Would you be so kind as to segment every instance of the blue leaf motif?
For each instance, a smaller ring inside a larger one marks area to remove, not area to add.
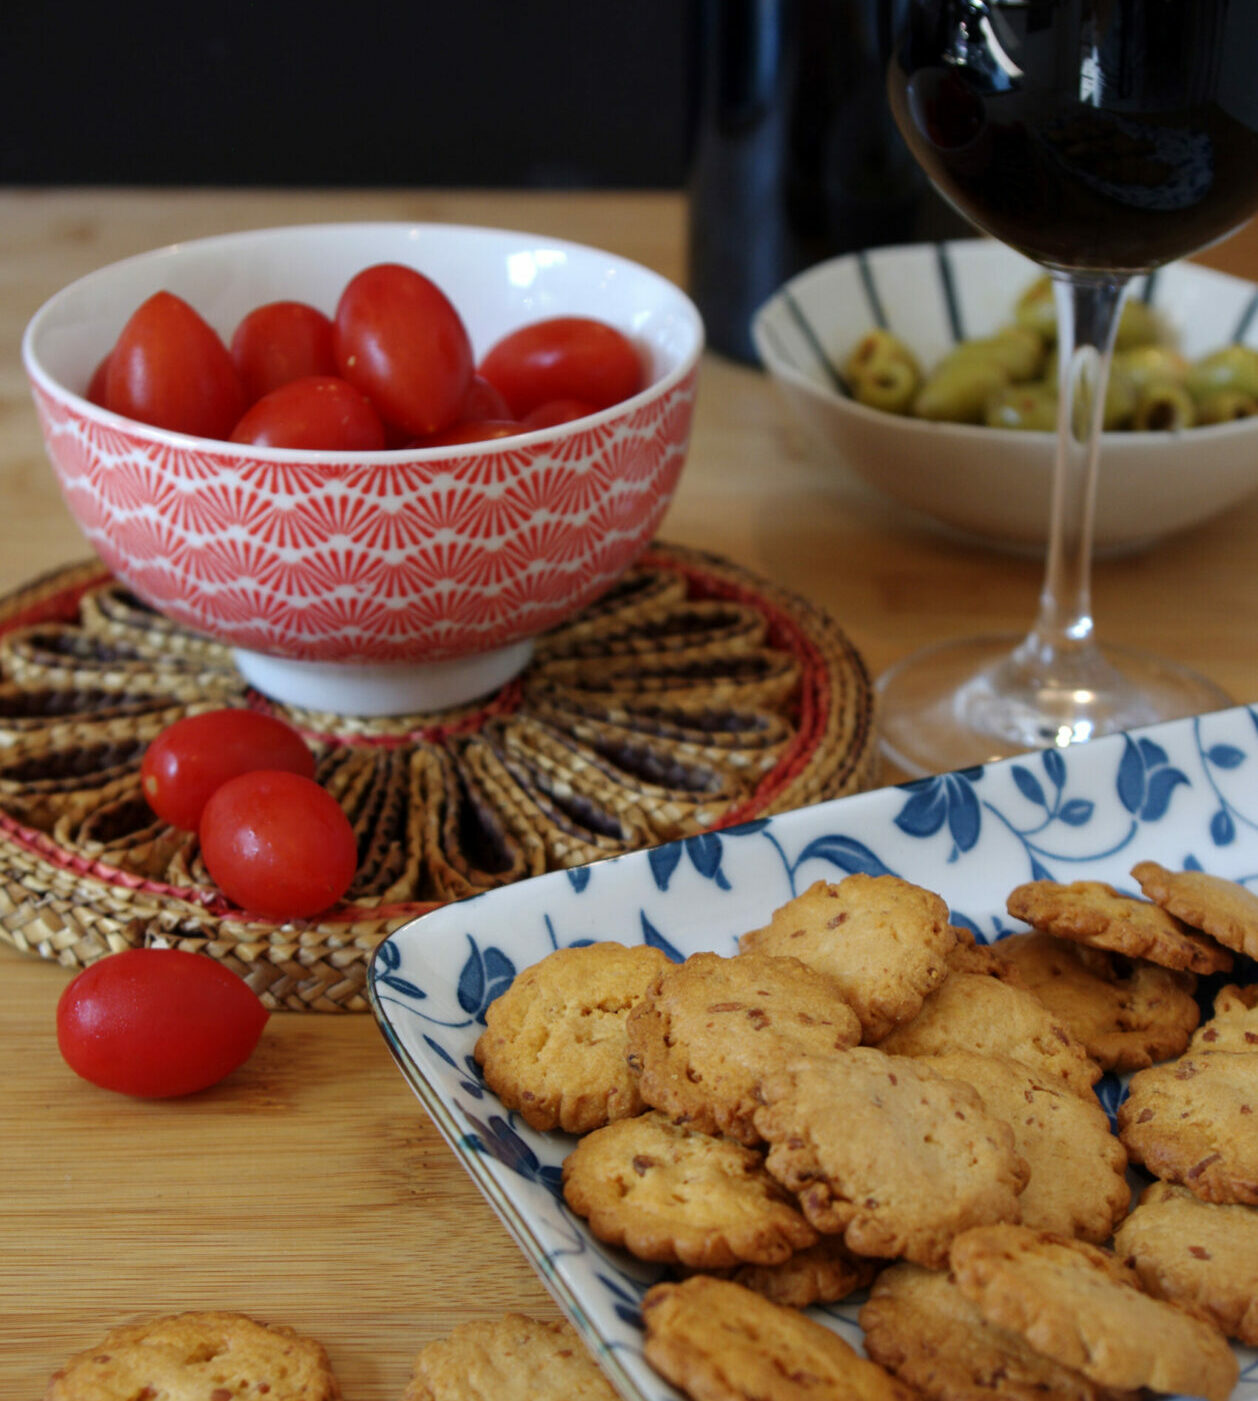
[[[1124,808],[1131,814],[1139,813],[1143,805],[1145,786],[1145,765],[1139,750],[1130,738],[1126,736],[1117,778],[1117,795]]]
[[[969,783],[954,782],[947,785],[949,830],[957,847],[962,851],[970,851],[978,841],[981,830],[981,817],[979,804]]]
[[[947,800],[943,784],[934,779],[926,779],[915,785],[909,785],[910,796],[894,820],[896,825],[909,836],[924,838],[935,834],[942,827],[947,815]]]
[[[1121,1078],[1113,1073],[1105,1073],[1095,1086],[1094,1090],[1100,1103],[1110,1120],[1112,1132],[1118,1133],[1117,1114],[1119,1106],[1126,1097],[1126,1088]]]
[[[755,834],[765,829],[770,824],[771,818],[758,818],[723,829],[725,836],[746,836]]]
[[[1210,825],[1210,834],[1216,846],[1225,846],[1230,844],[1234,841],[1236,834],[1235,824],[1229,812],[1224,808],[1220,808],[1211,820]]]
[[[979,927],[971,918],[959,911],[953,910],[950,914],[950,923],[956,926],[964,928],[973,934],[980,943],[985,942]]]
[[[1242,750],[1233,746],[1220,743],[1210,747],[1206,756],[1209,762],[1222,769],[1229,770],[1238,768],[1244,761],[1246,756]]]
[[[723,849],[721,838],[714,833],[702,833],[685,839],[683,845],[695,869],[704,877],[712,880],[721,889],[727,890],[731,887],[721,868]]]
[[[1032,879],[1037,880],[1053,880],[1052,872],[1037,859],[1039,858],[1031,857],[1031,869]]]
[[[482,1022],[485,1007],[505,990],[514,978],[516,970],[511,960],[497,948],[490,947],[482,954],[475,940],[467,935],[471,951],[462,968],[457,987],[459,1006]]]
[[[656,885],[660,891],[667,891],[669,882],[681,860],[682,850],[680,843],[673,842],[662,846],[650,848],[647,853],[648,865]]]
[[[376,975],[376,981],[402,995],[418,1000],[423,1000],[428,996],[420,987],[397,972],[401,962],[401,955],[397,945],[387,940],[379,949],[379,962],[385,971]]]
[[[1199,859],[1194,854],[1190,853],[1184,858],[1182,865],[1184,870],[1190,870],[1203,871],[1203,866]]]
[[[459,1069],[458,1063],[450,1053],[439,1043],[425,1033],[422,1038],[429,1048],[454,1069]]]
[[[1048,806],[1043,788],[1039,782],[1029,769],[1022,765],[1015,765],[1012,770],[1013,778],[1019,790],[1027,800],[1038,806],[1046,808]]]
[[[1154,768],[1169,763],[1169,758],[1167,751],[1160,745],[1148,738],[1142,738],[1139,743],[1141,753],[1148,768]]]
[[[826,861],[849,873],[861,872],[872,875],[893,874],[871,849],[854,839],[834,834],[829,834],[816,839],[808,844],[801,853],[796,864],[798,866],[811,859],[818,859]]]
[[[1146,800],[1140,815],[1145,821],[1156,821],[1164,816],[1169,806],[1171,795],[1178,784],[1188,784],[1189,781],[1184,773],[1178,769],[1167,767],[1153,774],[1149,781]]]
[[[1056,789],[1060,791],[1066,781],[1066,766],[1060,752],[1055,749],[1049,749],[1044,752],[1042,758],[1043,765],[1050,781]]]
[[[580,893],[584,891],[589,883],[591,872],[589,867],[567,868],[567,877],[574,891]]]
[[[562,1197],[562,1168],[542,1166],[536,1155],[509,1123],[499,1115],[491,1115],[487,1125],[471,1114],[467,1114],[468,1119],[475,1127],[478,1133],[466,1136],[465,1141],[468,1147],[492,1157],[527,1180],[540,1183],[558,1197]]]
[[[667,940],[651,922],[644,912],[640,912],[640,918],[643,934],[643,942],[648,945],[660,949],[673,962],[680,963],[684,961],[682,954]]]
[[[1061,820],[1070,826],[1081,827],[1087,824],[1094,812],[1094,805],[1090,800],[1080,799],[1073,799],[1063,805],[1058,814]]]

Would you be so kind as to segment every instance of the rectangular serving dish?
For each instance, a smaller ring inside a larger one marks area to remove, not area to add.
[[[596,1240],[561,1200],[561,1167],[575,1139],[533,1131],[486,1090],[472,1055],[487,1006],[521,969],[560,947],[586,941],[650,942],[678,959],[703,949],[734,955],[739,935],[766,922],[775,909],[819,879],[837,880],[854,871],[895,874],[941,893],[955,921],[988,942],[1021,927],[1004,912],[1007,892],[1028,879],[1100,879],[1137,894],[1129,869],[1140,859],[1173,868],[1196,867],[1258,887],[1258,707],[1239,707],[1060,750],[1050,750],[841,799],[498,889],[424,915],[395,932],[376,950],[367,982],[373,1011],[403,1074],[453,1150],[627,1401],[673,1401],[679,1395],[644,1363],[638,1309],[642,1293],[664,1273]],[[859,1347],[858,1300],[813,1313]],[[1258,1401],[1258,1354],[1239,1348],[1242,1372],[1233,1401]],[[1123,1089],[1108,1075],[1097,1088],[1111,1113]]]

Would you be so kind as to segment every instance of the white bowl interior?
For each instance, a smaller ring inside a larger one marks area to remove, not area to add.
[[[24,350],[31,371],[79,395],[136,306],[162,288],[187,300],[227,340],[246,312],[265,301],[301,299],[332,315],[346,282],[365,267],[382,262],[399,262],[418,269],[440,286],[464,318],[478,359],[503,334],[530,321],[561,314],[596,315],[629,335],[640,349],[651,387],[686,371],[702,347],[702,324],[695,306],[674,284],[644,267],[604,251],[540,235],[457,225],[380,223],[316,225],[257,230],[176,244],[99,269],[62,290],[39,310],[27,329]]]

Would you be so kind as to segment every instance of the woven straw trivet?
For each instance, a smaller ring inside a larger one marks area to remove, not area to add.
[[[0,939],[75,969],[131,945],[162,944],[208,953],[239,973],[270,1008],[366,1011],[365,979],[371,952],[391,930],[439,904],[526,877],[857,791],[876,781],[872,688],[864,664],[835,623],[801,599],[716,556],[658,544],[610,592],[572,621],[540,638],[527,671],[482,703],[421,716],[360,720],[275,705],[245,687],[225,647],[169,623],[135,599],[96,562],[61,570],[0,599]],[[149,812],[139,786],[139,762],[148,740],[181,715],[228,704],[253,706],[281,715],[301,730],[318,757],[318,777],[342,803],[360,839],[359,871],[345,902],[317,919],[278,925],[246,916],[221,896],[203,867],[195,838],[164,826]]]

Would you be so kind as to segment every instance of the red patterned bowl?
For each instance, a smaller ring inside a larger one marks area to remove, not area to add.
[[[494,689],[526,665],[533,637],[594,600],[649,544],[669,504],[686,455],[703,333],[698,312],[681,290],[644,267],[592,248],[530,234],[450,225],[336,224],[262,230],[178,244],[104,267],[64,289],[43,306],[27,328],[22,349],[48,451],[67,505],[103,561],[152,607],[233,646],[246,679],[281,701],[347,713],[384,714],[455,704]],[[95,406],[82,397],[89,378],[135,307],[161,287],[188,300],[226,339],[247,310],[269,300],[297,298],[332,312],[349,277],[378,261],[409,263],[437,282],[461,311],[478,357],[502,334],[526,322],[561,313],[597,316],[632,336],[648,369],[648,388],[621,404],[577,422],[485,443],[351,455],[233,445],[148,427]]]

